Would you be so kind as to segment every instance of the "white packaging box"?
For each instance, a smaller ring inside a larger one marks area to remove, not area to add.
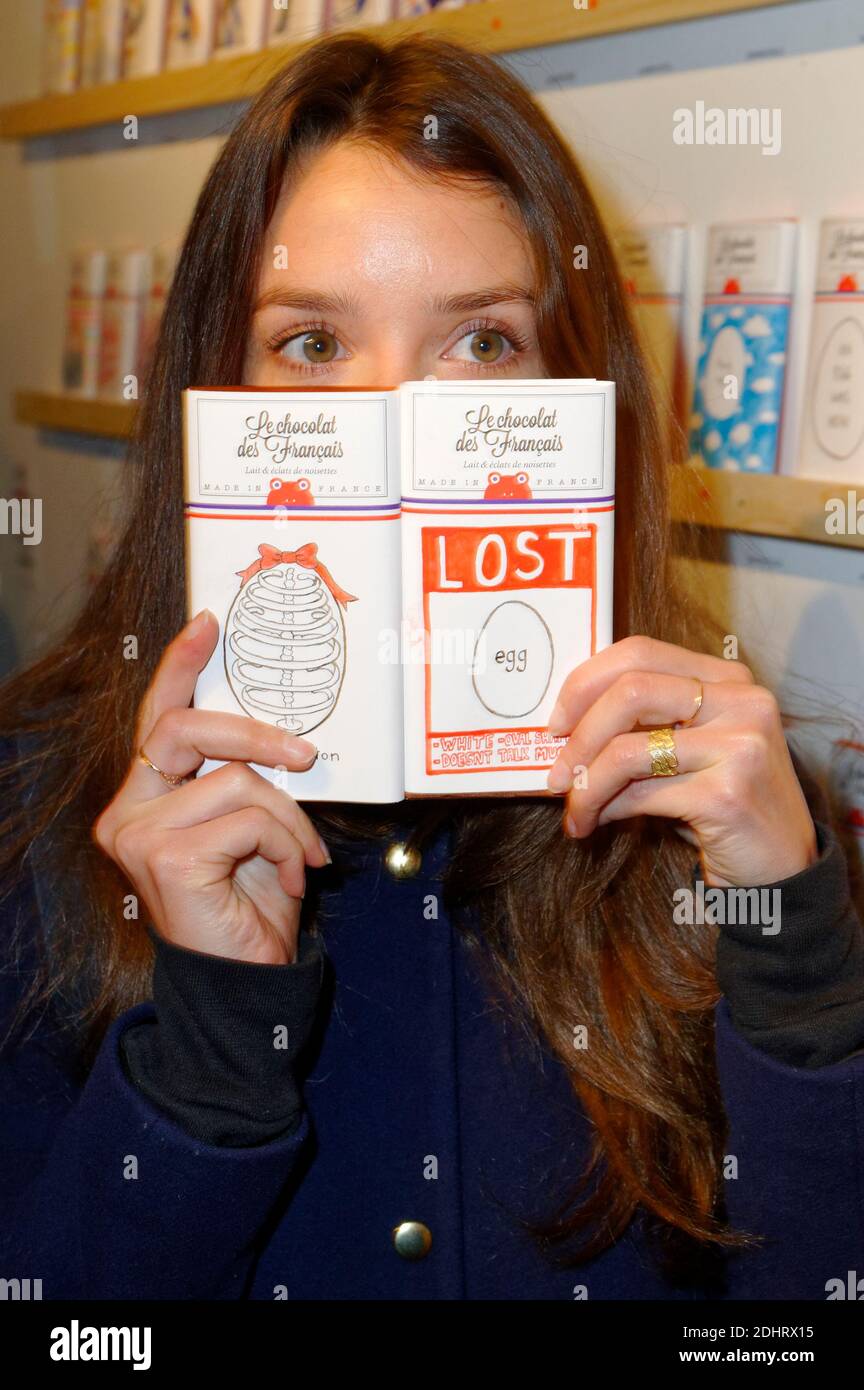
[[[124,0],[85,0],[82,37],[81,86],[90,86],[117,81],[120,75],[122,47]]]
[[[272,0],[215,0],[213,51],[215,57],[229,57],[257,51],[265,46],[267,39],[267,26],[272,7]]]
[[[215,11],[214,0],[169,0],[165,54],[165,69],[173,70],[203,64],[213,55]]]
[[[595,381],[408,382],[395,389],[190,390],[184,393],[186,432],[187,601],[190,615],[208,606],[221,623],[219,641],[196,686],[195,706],[259,718],[316,743],[320,756],[308,772],[254,768],[300,801],[392,802],[411,796],[547,793],[546,777],[565,740],[550,736],[545,727],[563,680],[576,665],[611,642],[614,515],[614,385]]]
[[[611,642],[615,484],[615,395],[613,383],[587,380],[524,380],[411,382],[402,384],[402,552],[405,638],[405,783],[408,794],[445,795],[545,792],[548,772],[565,741],[548,735],[546,727],[562,683],[573,668]]]
[[[220,620],[220,640],[196,687],[195,707],[246,713],[311,739],[320,748],[318,760],[306,774],[279,772],[253,763],[254,769],[299,799],[389,803],[403,798],[401,673],[398,660],[387,667],[380,659],[382,632],[400,630],[398,403],[394,391],[243,392],[194,390],[186,392],[187,589],[190,613],[209,606]],[[296,562],[273,560],[276,555],[297,555]],[[267,567],[250,573],[262,560]]]
[[[47,94],[68,94],[78,89],[81,75],[82,37],[84,0],[47,0],[44,9],[44,32],[43,87]]]
[[[81,248],[72,254],[67,301],[67,317],[62,372],[63,389],[69,393],[91,398],[96,397],[98,390],[102,318],[107,278],[107,253],[104,249]]]
[[[797,231],[797,224],[790,218],[714,226],[709,233],[706,280],[691,424],[691,452],[712,468],[769,473],[777,471],[781,445]]]
[[[179,255],[180,247],[178,242],[166,242],[150,249],[150,276],[149,291],[144,309],[142,331],[139,343],[139,358],[136,370],[140,381],[144,381],[151,366],[165,305]]]
[[[121,67],[121,77],[131,78],[156,74],[164,68],[167,31],[168,0],[125,0],[124,8]]]
[[[468,4],[479,3],[479,0],[396,0],[398,18],[414,18],[440,11],[452,10],[461,8]]]
[[[141,249],[113,250],[108,256],[107,281],[102,313],[98,395],[107,399],[138,399],[138,375],[150,288],[152,264],[150,251]]]
[[[273,0],[268,18],[267,37],[268,46],[289,42],[310,39],[323,32],[325,23],[324,12],[326,0],[287,0],[283,3],[278,4]]]
[[[864,483],[864,220],[831,220],[822,222],[810,334],[810,350],[797,475],[841,482]]]
[[[686,233],[683,224],[629,227],[617,240],[618,259],[625,285],[631,296],[637,328],[647,359],[653,370],[660,397],[679,420],[684,414],[686,376],[683,350],[681,313],[684,283]]]
[[[325,0],[324,11],[324,25],[326,30],[338,30],[360,25],[365,25],[385,22],[396,17],[396,7],[399,0]]]

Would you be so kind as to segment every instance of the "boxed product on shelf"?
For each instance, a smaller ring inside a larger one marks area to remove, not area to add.
[[[102,317],[107,277],[107,253],[104,249],[80,248],[71,256],[67,303],[66,330],[62,369],[62,384],[67,392],[94,398],[98,393]]]
[[[480,0],[396,0],[397,12],[397,17],[404,18],[419,17],[437,10],[451,10],[461,8],[468,4],[476,3]]]
[[[137,399],[139,394],[138,377],[142,336],[148,299],[151,274],[151,257],[149,251],[136,248],[110,251],[108,257],[106,283],[102,312],[100,355],[98,379],[98,395],[102,398]]]
[[[368,24],[385,22],[395,17],[397,0],[325,0],[324,11],[324,25],[327,30],[342,29],[358,24]]]
[[[686,376],[683,356],[681,314],[684,280],[686,234],[683,224],[631,227],[619,237],[617,244],[618,258],[625,286],[630,295],[640,339],[659,386],[662,398],[678,419],[682,418]]]
[[[320,760],[306,773],[254,768],[301,800],[388,802],[412,796],[540,793],[565,740],[548,732],[549,716],[567,672],[612,641],[615,474],[615,386],[606,381],[548,378],[486,381],[407,381],[394,388],[194,388],[185,391],[186,584],[190,613],[209,606],[220,622],[220,640],[196,685],[195,707],[244,714],[299,735],[314,731]]]
[[[120,77],[124,4],[122,0],[85,0],[82,29],[81,52],[81,86],[88,86],[117,81]]]
[[[690,439],[692,452],[711,468],[769,473],[777,471],[781,433],[797,226],[792,219],[780,219],[712,226],[709,236],[706,276]]]
[[[43,87],[46,94],[61,94],[73,92],[78,88],[80,79],[83,6],[83,0],[46,0],[44,15]]]
[[[801,431],[800,452],[795,471],[799,476],[841,481],[864,482],[864,220],[831,219],[821,225],[810,341],[809,364]]]
[[[268,18],[272,8],[271,0],[215,0],[214,29],[214,56],[221,57],[256,51],[262,48],[266,42]]]
[[[165,67],[170,70],[202,64],[210,58],[213,52],[214,0],[169,0],[165,53]]]
[[[142,327],[138,373],[139,378],[143,383],[149,370],[169,289],[172,281],[180,248],[178,243],[170,242],[153,247],[150,254],[150,273],[149,292],[144,309],[144,319]]]
[[[324,7],[327,0],[273,0],[268,19],[267,42],[272,45],[303,39],[311,38],[323,31],[324,25]]]
[[[114,509],[109,499],[99,501],[93,513],[87,532],[87,541],[85,557],[85,584],[88,590],[92,590],[97,585],[118,542],[118,518],[114,513]]]
[[[123,40],[121,73],[124,78],[130,78],[158,73],[164,67],[167,32],[168,0],[125,0],[123,20]]]

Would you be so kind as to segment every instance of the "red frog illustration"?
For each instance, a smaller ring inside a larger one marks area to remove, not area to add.
[[[514,475],[508,475],[495,472],[488,473],[488,481],[484,494],[484,499],[503,499],[507,500],[532,498],[533,494],[530,486],[527,472],[521,471]]]
[[[725,294],[732,294],[736,295],[741,293],[741,288],[739,280],[735,277],[728,279],[724,285],[723,292]]]
[[[858,291],[857,277],[853,274],[845,274],[839,280],[837,286],[837,292],[853,293]]]
[[[315,502],[309,479],[304,477],[287,481],[276,477],[270,480],[270,489],[267,499],[267,506],[313,506]]]

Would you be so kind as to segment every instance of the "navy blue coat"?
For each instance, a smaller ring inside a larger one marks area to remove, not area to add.
[[[83,1085],[74,1079],[63,1039],[43,1026],[27,1044],[3,1056],[0,1076],[0,1276],[42,1279],[44,1298],[266,1299],[682,1299],[710,1296],[705,1288],[671,1288],[644,1244],[638,1218],[616,1246],[580,1269],[556,1269],[544,1259],[520,1219],[547,1212],[551,1178],[581,1172],[591,1134],[561,1064],[544,1048],[537,1051],[487,994],[471,954],[439,905],[438,920],[423,914],[426,896],[437,892],[448,841],[443,831],[416,877],[397,881],[383,868],[380,849],[366,843],[354,851],[363,871],[348,881],[323,928],[336,994],[319,1053],[303,1087],[305,1107],[299,1128],[288,1137],[248,1149],[219,1147],[196,1141],[141,1094],[124,1073],[117,1043],[126,1029],[154,1014],[146,1002],[115,1020]],[[735,1226],[764,1236],[763,1248],[728,1260],[724,1297],[825,1299],[826,1282],[864,1268],[864,1054],[832,1066],[804,1070],[774,1060],[737,1033],[724,1000],[715,1012],[717,1061],[738,1176],[726,1182],[728,1215]],[[423,1221],[432,1232],[433,1246],[424,1259],[409,1262],[395,1251],[391,1231],[402,1221]],[[0,975],[5,1012],[20,991],[20,980]],[[806,870],[809,891],[819,897],[821,869]],[[12,899],[3,908],[4,935],[17,909]],[[35,914],[35,883],[20,889]],[[137,1178],[125,1176],[130,1154],[137,1159]]]

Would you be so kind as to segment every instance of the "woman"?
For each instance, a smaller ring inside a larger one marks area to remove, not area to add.
[[[442,42],[342,36],[313,45],[259,96],[227,142],[199,198],[181,257],[133,447],[138,489],[126,533],[100,586],[66,640],[3,689],[5,845],[6,1047],[5,1263],[43,1280],[44,1297],[323,1298],[824,1297],[825,1281],[853,1267],[857,1151],[852,1098],[864,1084],[864,953],[839,844],[819,811],[815,824],[788,753],[775,700],[700,627],[670,577],[663,436],[599,215],[568,149],[521,86],[490,60]],[[620,529],[616,552],[616,643],[570,674],[552,724],[568,738],[545,797],[300,808],[247,764],[310,766],[315,749],[248,718],[189,709],[196,681],[219,635],[208,612],[184,626],[180,392],[185,385],[361,384],[483,376],[594,376],[616,381]],[[781,888],[782,927],[677,920],[696,873],[708,888]],[[646,728],[673,727],[678,774],[655,777]],[[572,245],[588,247],[588,269],[574,269]],[[195,779],[205,755],[226,765]]]

